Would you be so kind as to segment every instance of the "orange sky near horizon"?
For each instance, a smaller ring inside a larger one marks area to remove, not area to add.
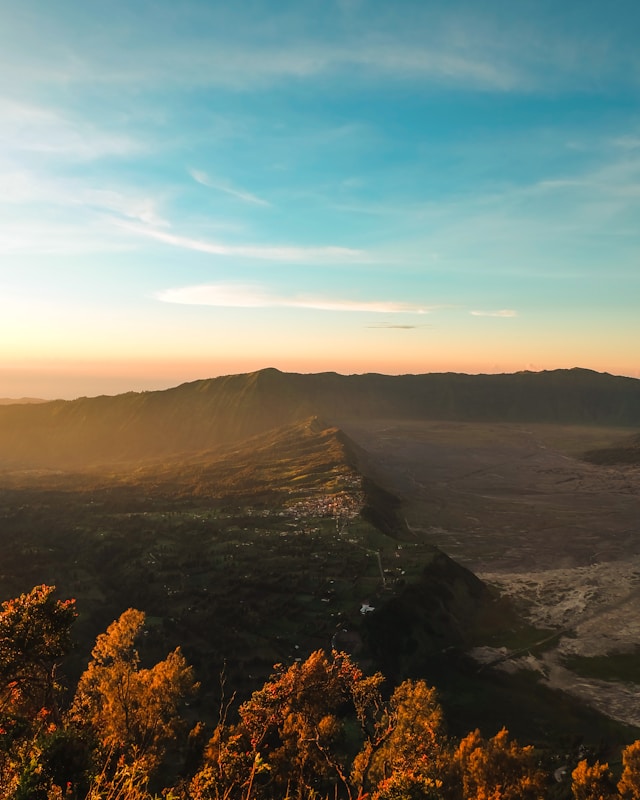
[[[23,0],[4,4],[0,34],[0,360],[0,397],[67,398],[166,388],[183,382],[275,366],[283,371],[356,373],[505,372],[577,367],[640,377],[640,118],[637,113],[637,4],[620,0],[614,14],[605,3],[520,3],[420,0],[271,3],[253,0],[250,14],[239,4],[155,1],[81,5]]]
[[[544,362],[514,358],[480,360],[475,357],[465,359],[464,354],[418,358],[410,352],[405,357],[401,351],[385,357],[372,354],[354,360],[353,354],[282,358],[238,357],[166,361],[160,359],[130,360],[79,361],[75,360],[26,363],[0,367],[0,398],[72,399],[85,396],[112,395],[133,391],[163,390],[183,383],[226,375],[246,373],[273,366],[283,371],[300,373],[335,372],[342,374],[359,374],[373,372],[388,374],[417,374],[433,372],[498,373],[526,370],[536,371],[579,367],[640,379],[640,369],[622,359],[584,357],[573,362],[551,356]]]

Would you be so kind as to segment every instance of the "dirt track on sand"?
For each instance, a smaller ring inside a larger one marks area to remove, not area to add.
[[[577,676],[563,665],[568,656],[594,657],[615,653],[640,652],[640,468],[599,466],[580,461],[579,453],[609,444],[631,431],[543,425],[450,423],[400,423],[382,421],[369,424],[344,424],[343,429],[371,455],[375,479],[402,498],[407,525],[414,535],[436,545],[513,599],[535,626],[561,632],[554,646],[539,657],[529,656],[503,660],[500,669],[527,668],[537,670],[549,685],[575,695],[615,719],[640,727],[640,655],[637,683],[624,683]],[[485,649],[474,654],[480,661],[492,662],[507,653]]]

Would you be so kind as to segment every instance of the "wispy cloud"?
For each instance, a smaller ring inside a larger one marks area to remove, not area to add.
[[[139,143],[124,135],[96,128],[84,120],[75,120],[45,106],[0,99],[0,145],[5,153],[35,153],[65,158],[75,161],[89,161],[108,156],[123,156],[138,152],[142,149]]]
[[[374,329],[397,330],[411,330],[423,328],[429,328],[434,327],[428,324],[386,324],[382,324],[368,325],[367,328]]]
[[[435,83],[460,84],[503,91],[512,89],[522,81],[521,76],[506,62],[500,63],[486,54],[470,55],[468,51],[458,51],[454,48],[444,48],[433,43],[428,47],[410,46],[400,47],[397,42],[389,42],[366,48],[359,48],[336,59],[338,64],[362,66],[377,72],[408,78],[414,77],[431,78]]]
[[[408,250],[418,244],[440,254],[440,263],[449,269],[478,274],[544,278],[554,282],[561,282],[598,272],[606,262],[608,270],[629,273],[636,268],[640,236],[636,222],[640,213],[640,158],[634,150],[611,152],[610,140],[593,145],[594,155],[586,162],[571,163],[559,170],[557,166],[546,175],[521,184],[514,182],[476,187],[475,191],[417,205],[397,206],[405,212],[408,232],[418,226],[430,232],[427,237],[418,235],[403,249]],[[397,244],[394,253],[401,252],[404,246]]]
[[[489,53],[470,54],[463,49],[447,48],[435,42],[419,46],[389,38],[368,43],[354,41],[342,44],[310,41],[292,46],[281,43],[259,47],[252,43],[238,43],[233,47],[211,37],[206,43],[190,42],[186,45],[164,42],[161,50],[151,46],[132,55],[120,50],[118,62],[114,62],[106,47],[102,53],[84,53],[54,69],[45,57],[31,60],[27,74],[31,82],[85,84],[92,80],[99,84],[151,86],[161,84],[165,85],[220,86],[240,91],[262,88],[288,80],[307,80],[326,75],[344,74],[355,69],[370,76],[406,79],[423,78],[437,84],[469,86],[480,89],[511,90],[523,82],[522,76],[505,60],[499,62]],[[12,61],[19,64],[21,60],[17,55]],[[57,53],[59,57],[64,61],[64,53]]]
[[[197,10],[198,3],[181,10],[180,25],[167,23],[173,16],[168,12],[150,20],[129,3],[114,20],[103,18],[100,31],[85,37],[77,35],[79,23],[73,26],[73,35],[60,24],[60,14],[43,12],[30,32],[28,46],[17,47],[9,36],[5,36],[5,57],[14,67],[13,74],[28,83],[147,86],[219,86],[243,91],[259,89],[284,82],[336,77],[352,82],[418,79],[436,85],[461,86],[473,89],[507,91],[535,84],[540,71],[552,64],[556,83],[574,70],[565,53],[572,43],[548,30],[537,31],[535,21],[483,9],[483,14],[436,9],[433,3],[405,3],[395,13],[387,11],[385,4],[356,3],[342,25],[331,4],[313,18],[320,24],[310,26],[304,2],[295,10],[274,11],[271,3],[258,3],[253,7],[251,24],[228,5],[222,13],[215,3],[207,11]],[[131,48],[125,30],[135,30],[143,25],[150,34]],[[582,74],[590,62],[585,58],[579,60]],[[578,58],[588,47],[583,42]],[[261,31],[257,38],[251,29]]]
[[[634,150],[640,148],[640,136],[636,135],[623,135],[613,140],[612,143],[614,147],[624,150]]]
[[[364,251],[355,249],[333,246],[310,247],[296,246],[230,244],[221,242],[203,240],[178,235],[151,227],[135,225],[122,222],[120,226],[134,233],[154,239],[181,248],[220,256],[239,257],[262,260],[286,262],[319,263],[369,262],[373,259]]]
[[[202,185],[222,192],[248,203],[268,207],[272,206],[269,202],[243,189],[238,188],[225,181],[218,179],[214,179],[201,170],[190,169],[189,173],[196,182]]]
[[[512,318],[517,316],[517,312],[515,310],[507,309],[492,311],[480,310],[475,310],[468,312],[474,316],[489,317],[508,318]]]
[[[401,302],[387,301],[357,301],[348,299],[313,296],[299,296],[289,297],[271,293],[258,284],[219,283],[168,289],[156,293],[155,298],[163,302],[191,305],[242,308],[284,308],[347,312],[362,312],[378,314],[400,313],[409,314],[424,314],[434,310],[436,306],[417,306]]]
[[[625,30],[625,14],[611,15],[595,8],[577,16],[571,8],[558,10],[552,25],[534,3],[510,12],[502,3],[483,3],[481,12],[471,3],[446,4],[405,2],[390,12],[384,3],[359,3],[354,0],[338,0],[354,10],[346,15],[336,14],[335,4],[320,4],[311,27],[305,2],[274,12],[271,3],[252,3],[252,20],[248,21],[228,4],[187,3],[178,17],[164,4],[164,12],[151,19],[135,4],[116,4],[118,12],[111,18],[101,15],[99,25],[89,28],[85,19],[66,25],[65,13],[43,7],[29,25],[28,35],[14,36],[20,28],[8,10],[0,37],[0,86],[26,85],[159,86],[221,86],[242,91],[259,89],[287,81],[299,82],[317,77],[338,77],[351,82],[418,79],[435,85],[499,91],[601,86],[614,79],[636,85],[638,62],[635,42]],[[138,40],[129,32],[144,28],[148,35]]]
[[[32,219],[28,221],[14,222],[10,225],[0,225],[0,255],[6,256],[17,255],[49,255],[70,256],[91,253],[102,253],[121,252],[131,248],[127,244],[114,238],[105,226],[95,222],[85,221],[85,225],[67,222]]]
[[[92,252],[108,252],[138,249],[138,243],[129,236],[113,235],[122,232],[123,226],[130,225],[160,229],[168,224],[161,212],[161,198],[148,195],[136,189],[125,187],[121,189],[94,188],[75,178],[65,178],[23,168],[6,169],[0,165],[0,254],[74,254]]]
[[[86,207],[101,213],[115,213],[120,218],[150,226],[165,228],[170,224],[159,212],[157,199],[144,195],[105,189],[89,189],[80,193],[77,201]]]
[[[159,208],[159,199],[130,188],[118,189],[94,188],[74,178],[63,178],[24,168],[4,169],[0,162],[0,252],[73,253],[100,250],[119,250],[131,248],[131,242],[115,236],[113,223],[152,226],[159,229],[168,225]]]

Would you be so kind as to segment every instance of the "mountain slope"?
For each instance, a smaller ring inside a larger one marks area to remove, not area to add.
[[[258,372],[193,382],[169,390],[51,402],[37,405],[0,406],[0,467],[33,466],[57,467],[168,455],[213,448],[316,415],[332,423],[351,419],[380,418],[542,422],[640,427],[640,380],[576,369],[549,372],[490,375],[437,374],[392,376],[374,374],[349,376],[327,373],[306,375],[281,373],[273,368]]]
[[[5,475],[0,485],[0,517],[4,522],[0,540],[0,597],[14,596],[41,582],[56,584],[61,594],[78,597],[86,614],[76,627],[86,653],[99,629],[129,606],[141,608],[153,618],[148,641],[165,648],[181,644],[208,684],[213,686],[226,658],[236,681],[252,689],[257,675],[262,681],[275,661],[331,644],[336,632],[348,629],[361,652],[375,652],[377,660],[384,660],[383,636],[359,611],[364,599],[380,610],[395,599],[394,620],[407,636],[428,622],[411,654],[412,666],[420,666],[445,646],[463,646],[473,633],[477,617],[495,600],[480,580],[434,547],[414,540],[397,514],[398,501],[362,474],[359,464],[364,454],[340,431],[312,418],[250,439],[221,451],[100,472]]]

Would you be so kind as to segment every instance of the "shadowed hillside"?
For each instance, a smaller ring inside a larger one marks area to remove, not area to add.
[[[169,390],[51,402],[37,405],[0,406],[0,467],[64,467],[111,461],[136,459],[210,449],[316,415],[331,423],[353,419],[380,418],[485,421],[515,421],[622,426],[640,426],[640,381],[581,369],[495,375],[438,374],[389,376],[375,374],[348,376],[329,373],[307,375],[282,373],[272,368],[253,373],[187,383]]]
[[[612,447],[590,450],[584,454],[584,459],[594,464],[606,465],[608,464],[629,465],[640,465],[640,435],[635,435],[619,441]]]

